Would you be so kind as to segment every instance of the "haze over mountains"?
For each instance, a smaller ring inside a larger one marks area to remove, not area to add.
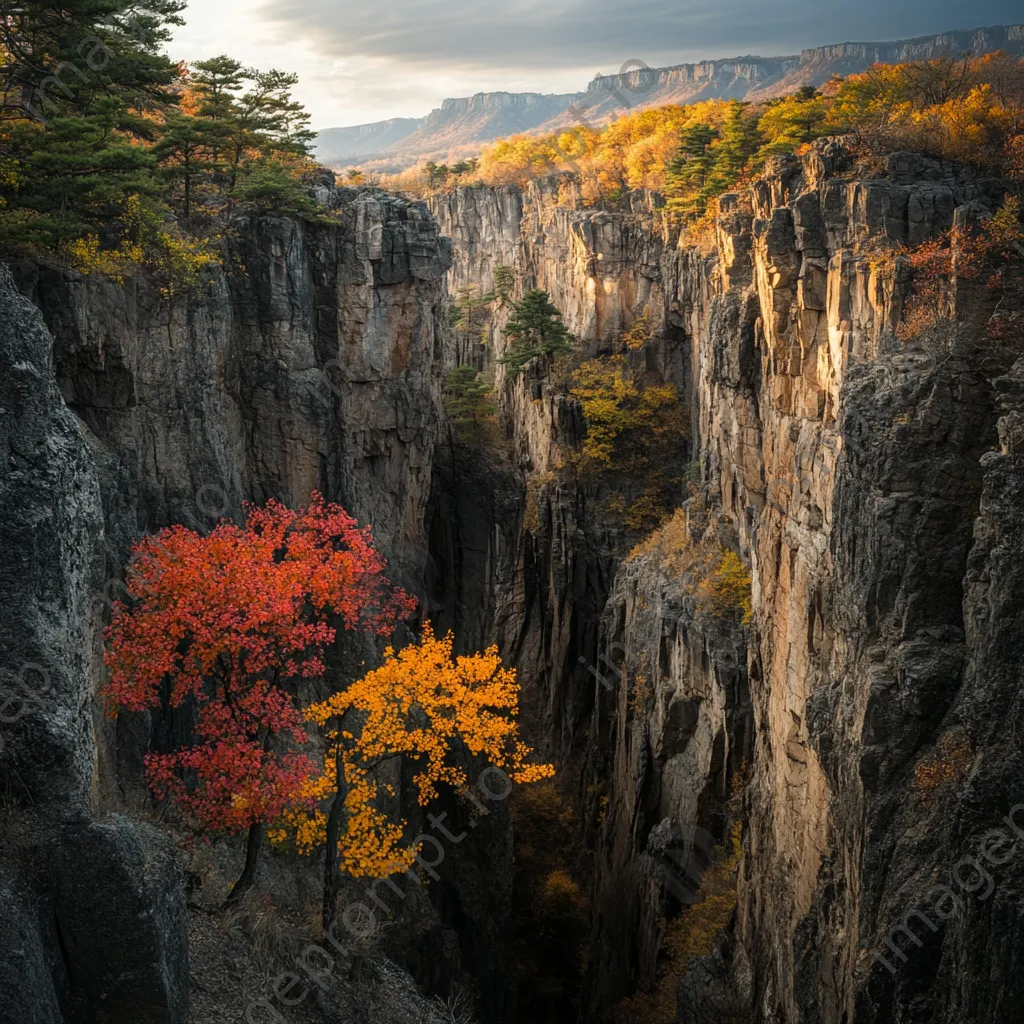
[[[318,160],[333,166],[383,159],[397,169],[427,158],[447,159],[499,138],[522,132],[542,132],[576,124],[603,124],[632,109],[716,98],[763,99],[792,92],[802,84],[821,85],[833,76],[862,72],[876,62],[889,63],[971,52],[978,54],[997,50],[1024,55],[1024,24],[945,32],[941,34],[887,42],[847,42],[803,50],[799,55],[777,57],[743,56],[650,69],[637,60],[629,61],[621,74],[595,77],[583,92],[564,94],[491,92],[444,100],[441,106],[422,118],[396,118],[357,126],[328,129],[320,133],[316,142]]]

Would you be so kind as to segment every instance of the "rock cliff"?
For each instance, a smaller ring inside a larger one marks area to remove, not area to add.
[[[753,616],[744,636],[706,629],[671,574],[647,557],[621,564],[622,539],[602,531],[593,497],[563,479],[541,484],[541,528],[528,539],[534,582],[520,591],[547,597],[547,624],[515,649],[529,652],[526,675],[543,693],[551,751],[582,773],[579,798],[599,783],[605,794],[594,837],[597,857],[589,1012],[599,1017],[618,997],[654,979],[664,905],[656,839],[660,826],[719,829],[720,801],[745,759],[744,855],[732,934],[713,963],[695,968],[680,991],[711,1022],[716,999],[699,984],[742,990],[749,1019],[761,1021],[1010,1021],[1016,984],[1010,965],[1020,924],[1020,864],[1010,855],[996,868],[976,859],[1014,803],[1016,697],[1008,664],[1020,655],[1015,609],[1006,604],[1022,553],[1007,517],[1020,480],[1018,338],[1005,345],[989,338],[990,296],[966,283],[957,284],[952,326],[938,338],[899,331],[909,281],[900,261],[876,260],[878,246],[909,245],[996,208],[1004,186],[951,165],[895,153],[883,173],[865,176],[839,144],[825,142],[801,160],[779,160],[748,194],[724,197],[714,253],[689,248],[661,223],[654,197],[636,193],[629,213],[590,212],[542,181],[524,192],[461,189],[433,203],[443,231],[456,241],[452,283],[487,282],[492,259],[515,265],[522,286],[548,289],[588,353],[602,351],[647,306],[656,325],[646,364],[690,394],[705,501],[719,518],[718,533],[747,562],[753,577]],[[545,382],[516,382],[509,403],[527,482],[552,463],[552,440],[572,444],[575,425]],[[955,914],[908,919],[929,895],[978,863],[992,871],[994,895],[963,896]],[[653,701],[642,711],[628,694],[640,674],[652,675]],[[602,678],[578,670],[577,658],[616,669]]]
[[[206,533],[223,517],[238,517],[243,501],[301,503],[316,488],[372,527],[398,581],[420,594],[428,559],[425,526],[440,419],[440,387],[446,360],[448,244],[424,206],[378,192],[325,188],[319,198],[332,208],[334,223],[305,224],[266,216],[240,225],[231,238],[226,266],[197,291],[170,296],[144,274],[118,285],[29,262],[0,278],[3,313],[3,545],[5,703],[2,740],[5,915],[0,942],[0,1020],[183,1024],[188,1014],[188,964],[183,881],[162,833],[123,815],[140,804],[141,754],[179,725],[134,714],[105,721],[99,697],[102,680],[100,631],[116,598],[133,539],[175,522]],[[453,859],[469,859],[445,881],[406,901],[408,921],[388,947],[432,991],[445,991],[468,970],[479,983],[482,1003],[500,1006],[503,989],[500,931],[508,912],[511,855],[507,816],[498,812]],[[384,1015],[394,969],[367,968],[386,996],[348,993]],[[413,1013],[401,990],[399,981],[393,1013]],[[46,691],[33,704],[18,687]],[[352,671],[368,652],[354,649]],[[437,1013],[423,1003],[423,1021]]]
[[[93,597],[102,582],[103,511],[99,470],[85,430],[63,403],[52,370],[52,341],[38,310],[17,292],[7,267],[0,267],[0,344],[5,370],[0,388],[0,434],[4,467],[0,496],[3,526],[0,577],[5,609],[0,634],[3,652],[0,763],[3,809],[0,826],[4,852],[0,872],[4,910],[0,930],[0,1015],[6,1021],[58,1024],[62,1021],[184,1024],[188,1014],[188,975],[184,899],[180,876],[163,836],[152,827],[118,816],[96,819],[97,760],[93,719],[96,707],[92,668],[100,651]]]
[[[908,153],[861,165],[838,141],[823,140],[801,158],[776,159],[750,189],[723,198],[712,244],[693,245],[665,220],[658,195],[635,192],[621,212],[586,209],[567,182],[457,190],[423,205],[371,190],[322,189],[337,224],[254,218],[233,237],[228,272],[213,275],[200,293],[169,297],[143,278],[118,286],[31,264],[0,277],[3,453],[3,591],[13,611],[0,630],[13,683],[47,687],[2,733],[5,920],[0,927],[0,994],[21,1021],[184,1022],[187,1000],[182,884],[162,832],[129,817],[147,743],[166,722],[106,722],[98,712],[100,626],[134,536],[176,521],[203,530],[247,500],[301,502],[314,487],[370,523],[400,582],[422,596],[424,613],[470,648],[496,641],[521,674],[525,730],[560,766],[561,786],[578,807],[594,857],[589,976],[580,996],[582,1020],[604,1020],[622,998],[657,983],[664,932],[688,897],[664,868],[672,843],[692,862],[700,836],[726,842],[740,806],[742,849],[732,920],[710,954],[694,961],[679,986],[680,1024],[1011,1023],[1023,993],[1015,966],[1024,932],[1019,780],[1024,391],[1021,339],[991,332],[992,295],[973,281],[952,280],[949,317],[922,333],[906,329],[909,271],[897,251],[995,209],[1005,184]],[[608,509],[616,484],[577,478],[568,457],[586,430],[579,409],[545,365],[509,380],[503,368],[505,308],[492,309],[486,348],[472,351],[449,328],[448,294],[469,283],[490,290],[496,265],[514,267],[517,290],[547,289],[587,357],[610,352],[646,309],[652,334],[632,365],[687,396],[693,433],[684,509],[654,543],[642,544]],[[403,905],[391,950],[429,990],[472,979],[485,1021],[513,1019],[502,941],[512,905],[513,839],[506,817],[495,814],[437,887]],[[496,366],[504,444],[465,448],[445,421],[440,397],[445,372],[464,361]],[[680,566],[681,551],[695,545],[733,553],[752,579],[750,616],[709,616]],[[433,1011],[411,999],[401,1012],[428,1021]]]

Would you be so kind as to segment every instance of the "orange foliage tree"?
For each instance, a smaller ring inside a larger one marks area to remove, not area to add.
[[[1024,251],[1024,226],[1021,222],[1021,203],[1017,197],[1008,194],[999,210],[990,218],[973,228],[954,227],[912,249],[897,250],[905,255],[913,273],[914,292],[908,304],[904,327],[906,334],[954,315],[950,306],[953,280],[984,282],[989,291],[1008,300],[1008,311],[998,311],[989,325],[990,336],[998,337],[1010,327],[1010,334],[1019,333],[1022,286],[1019,268]]]
[[[308,508],[293,511],[272,500],[265,508],[247,506],[244,527],[225,521],[205,537],[179,525],[137,544],[128,581],[130,604],[117,602],[107,634],[108,702],[113,713],[190,705],[194,710],[195,743],[181,750],[146,755],[146,775],[154,794],[178,804],[200,828],[232,834],[248,830],[246,865],[229,898],[238,898],[254,882],[264,828],[308,800],[306,783],[315,770],[312,759],[288,747],[306,742],[305,723],[292,695],[296,680],[320,677],[325,671],[324,653],[337,636],[332,617],[348,628],[388,635],[398,619],[414,610],[415,602],[385,579],[385,560],[374,550],[369,528],[360,528],[344,510],[314,493]]]
[[[519,689],[514,670],[503,667],[496,646],[477,654],[453,657],[453,635],[438,639],[427,623],[419,642],[396,652],[388,647],[382,665],[325,701],[306,709],[306,717],[325,730],[329,742],[321,775],[302,791],[309,804],[300,802],[287,814],[297,848],[306,854],[325,844],[324,927],[333,919],[341,867],[351,876],[381,878],[408,869],[416,859],[418,848],[402,841],[406,822],[396,822],[377,804],[395,793],[377,779],[374,771],[387,761],[401,757],[414,767],[412,782],[421,807],[437,798],[441,785],[460,791],[467,786],[466,760],[476,756],[507,772],[514,782],[527,783],[553,776],[553,766],[527,763],[531,750],[521,740],[517,722]],[[281,829],[272,838],[283,841],[289,832]]]
[[[668,105],[634,111],[602,127],[576,126],[542,135],[516,135],[484,147],[474,177],[488,184],[526,183],[549,175],[572,173],[578,180],[578,189],[563,189],[564,200],[587,205],[616,203],[626,190],[645,188],[660,190],[672,185],[673,168],[694,154],[686,151],[687,135],[700,127],[714,136],[707,149],[709,170],[701,205],[759,171],[771,155],[798,152],[815,139],[828,135],[854,133],[874,152],[913,149],[982,166],[1018,178],[1024,177],[1024,62],[1018,56],[996,53],[978,57],[942,58],[891,65],[876,64],[866,72],[832,80],[819,90],[806,86],[788,96],[747,104],[713,99],[686,105]]]
[[[956,160],[979,164],[997,172],[1012,172],[1015,150],[1024,134],[1024,61],[1015,56],[996,53],[979,57],[943,58],[890,65],[876,64],[866,72],[848,77],[827,88],[831,103],[823,127],[830,132],[856,131],[871,148],[883,151],[894,148],[915,149]]]

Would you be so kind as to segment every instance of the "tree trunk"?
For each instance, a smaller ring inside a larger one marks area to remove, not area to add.
[[[256,823],[250,826],[247,840],[245,865],[242,873],[232,888],[226,900],[226,905],[234,904],[252,887],[256,880],[265,827],[263,823]]]
[[[191,163],[187,156],[184,161],[184,200],[183,204],[184,208],[183,212],[186,225],[190,224],[191,210]]]
[[[340,744],[336,753],[337,787],[331,806],[327,822],[323,888],[322,919],[324,933],[327,933],[334,919],[340,878],[338,845],[342,834],[347,814],[346,806],[347,786]]]

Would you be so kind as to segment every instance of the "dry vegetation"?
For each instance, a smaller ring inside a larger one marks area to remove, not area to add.
[[[744,625],[752,620],[751,574],[737,554],[710,538],[705,522],[699,518],[692,520],[689,509],[678,509],[672,518],[633,549],[627,559],[627,563],[643,558],[651,558],[661,566],[664,574],[677,580],[685,593],[695,599],[698,613],[717,619],[739,619]]]
[[[634,367],[627,355],[599,356],[566,369],[570,396],[580,403],[587,424],[587,433],[574,462],[582,478],[608,482],[614,491],[611,508],[629,530],[649,530],[663,521],[677,502],[682,486],[680,467],[684,465],[689,438],[689,414],[674,384],[657,381]],[[620,339],[627,350],[639,350],[645,343],[650,329],[648,318],[643,314]]]
[[[925,805],[930,807],[933,793],[946,783],[958,782],[965,776],[973,761],[973,751],[968,740],[948,731],[940,736],[933,755],[918,762],[915,770],[912,786],[914,791],[921,794]]]

